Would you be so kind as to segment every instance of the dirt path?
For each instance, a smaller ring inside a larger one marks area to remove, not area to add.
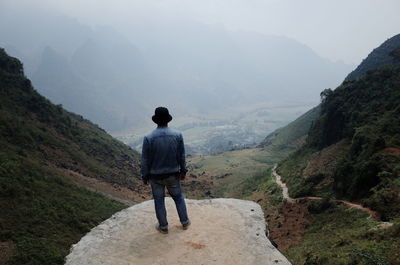
[[[187,200],[188,210],[192,223],[188,230],[182,230],[176,212],[175,206],[172,199],[168,198],[166,200],[169,222],[169,234],[162,234],[155,230],[156,219],[154,212],[154,204],[152,200],[137,204],[117,213],[93,229],[76,244],[72,247],[71,252],[66,258],[66,265],[88,265],[93,264],[114,265],[145,264],[160,265],[168,264],[181,265],[187,264],[204,265],[210,264],[221,265],[241,264],[252,265],[291,265],[289,261],[274,247],[265,235],[265,221],[263,212],[260,206],[256,202],[233,199]]]
[[[313,196],[297,198],[291,198],[288,192],[288,188],[286,184],[282,181],[281,177],[276,171],[277,164],[275,164],[272,171],[273,175],[275,176],[275,180],[278,185],[282,188],[282,194],[284,198],[285,199],[290,203],[294,203],[301,199],[316,200],[320,200],[324,198],[320,197],[317,197]],[[333,200],[334,202],[338,202],[343,204],[349,207],[349,208],[353,208],[358,209],[365,212],[369,214],[369,218],[371,218],[375,220],[379,220],[380,216],[379,213],[369,208],[365,207],[359,203],[352,202],[343,200]]]
[[[278,173],[277,175],[276,169],[277,165],[275,164],[273,168],[272,173],[275,177],[275,180],[278,185],[282,188],[282,192],[283,198],[287,200],[289,203],[293,203],[297,201],[296,200],[290,197],[289,194],[288,189],[285,183],[283,183],[280,175]]]

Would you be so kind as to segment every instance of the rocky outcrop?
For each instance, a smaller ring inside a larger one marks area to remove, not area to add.
[[[66,265],[113,264],[111,265],[126,264],[176,264],[244,264],[249,265],[290,264],[288,260],[273,246],[266,236],[264,215],[260,206],[254,202],[234,199],[187,200],[187,205],[192,224],[188,230],[182,230],[177,215],[172,199],[168,198],[166,200],[169,217],[169,234],[162,234],[155,230],[156,220],[154,210],[153,201],[146,201],[119,212],[96,227],[71,248],[71,252],[66,258]]]

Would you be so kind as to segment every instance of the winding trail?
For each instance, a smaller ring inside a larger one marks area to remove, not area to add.
[[[281,177],[276,171],[277,164],[275,164],[273,168],[272,173],[274,175],[276,183],[282,188],[282,192],[283,198],[287,200],[287,202],[291,203],[295,203],[296,201],[296,199],[291,198],[289,195],[288,188],[286,184],[282,181]]]
[[[323,199],[322,197],[318,197],[312,196],[296,198],[291,198],[289,194],[287,185],[283,182],[281,176],[276,172],[277,164],[275,164],[272,170],[272,173],[275,177],[275,182],[282,188],[282,192],[283,198],[287,200],[287,202],[291,203],[295,203],[302,199],[315,200],[319,200]],[[358,209],[365,212],[369,214],[369,219],[379,220],[381,218],[380,217],[379,213],[369,208],[365,207],[359,203],[356,203],[344,200],[333,200],[334,202],[338,202],[343,204],[349,207],[350,208]]]

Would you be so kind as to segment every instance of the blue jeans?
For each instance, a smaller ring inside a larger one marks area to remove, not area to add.
[[[179,176],[172,175],[168,177],[163,179],[150,179],[151,189],[152,187],[152,193],[154,200],[156,216],[159,222],[160,228],[164,229],[168,228],[167,215],[165,205],[165,187],[168,191],[175,203],[181,224],[185,224],[189,223],[185,201],[183,196]]]

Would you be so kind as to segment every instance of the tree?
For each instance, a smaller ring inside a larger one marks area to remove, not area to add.
[[[333,92],[331,88],[327,88],[329,89],[324,89],[320,94],[321,102],[325,102],[325,101]]]

